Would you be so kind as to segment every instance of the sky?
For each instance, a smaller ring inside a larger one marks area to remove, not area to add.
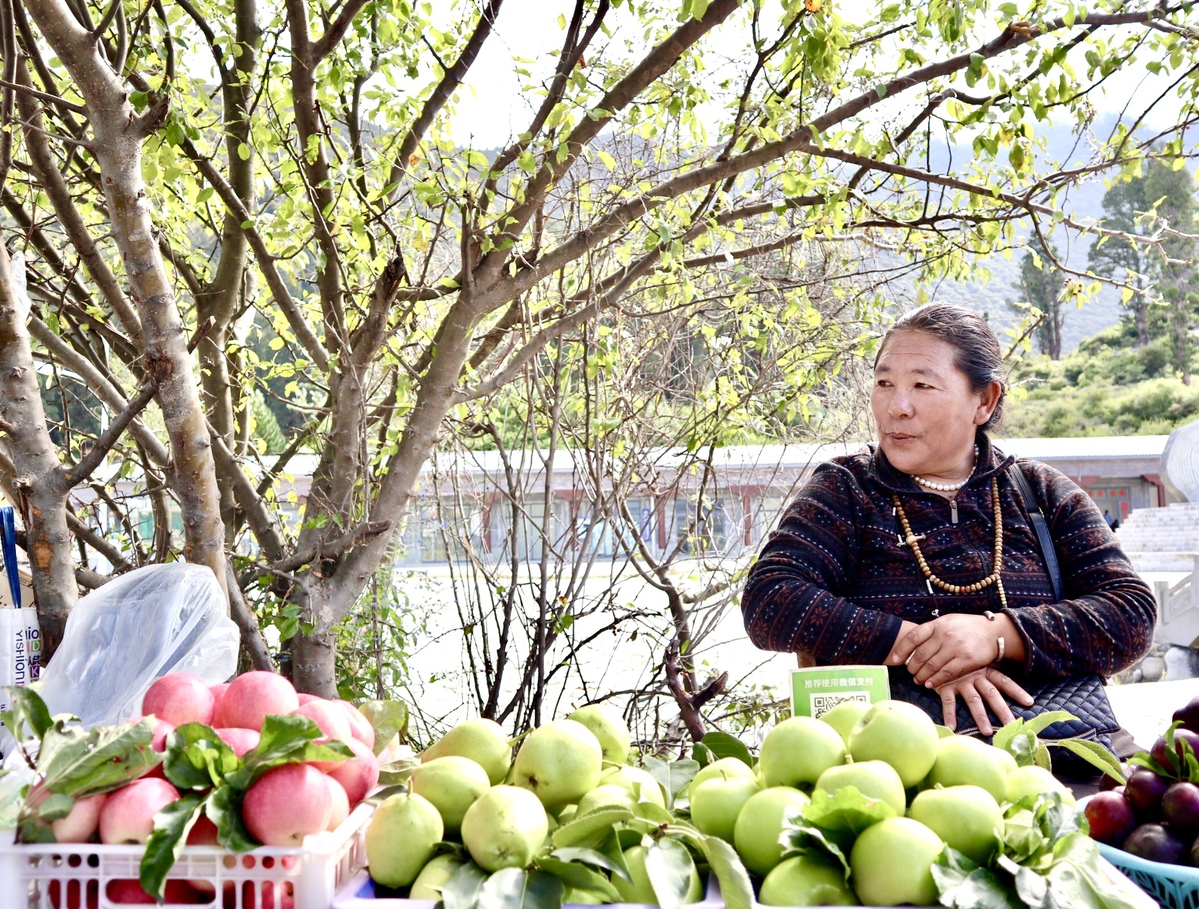
[[[515,72],[512,57],[521,57],[538,61],[524,66],[539,76],[547,73],[549,64],[541,57],[547,50],[559,48],[563,35],[558,16],[569,17],[574,0],[505,0],[494,33],[484,47],[463,86],[452,130],[454,139],[462,145],[482,149],[500,147],[525,126],[538,97],[525,98],[521,83],[528,80]],[[1104,92],[1093,94],[1093,101],[1100,113],[1118,113],[1133,94],[1152,96],[1160,92],[1165,80],[1142,71],[1115,80]],[[733,26],[731,20],[720,27],[713,56],[719,57],[725,48],[730,56],[745,40],[744,33]],[[837,4],[837,11],[845,21],[863,22],[878,6],[865,0],[849,0]],[[639,34],[623,6],[610,14],[620,36]],[[1177,112],[1177,104],[1162,110],[1159,123]],[[766,0],[766,12],[780,7],[780,0]],[[719,66],[719,60],[710,61],[710,65]]]

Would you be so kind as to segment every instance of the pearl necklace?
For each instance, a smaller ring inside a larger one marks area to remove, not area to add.
[[[969,481],[972,477],[977,466],[978,458],[978,448],[976,444],[973,449],[974,453],[974,464],[969,475],[962,481],[952,484],[945,484],[929,481],[918,475],[910,474],[911,479],[919,485],[936,491],[953,492],[962,489]]]

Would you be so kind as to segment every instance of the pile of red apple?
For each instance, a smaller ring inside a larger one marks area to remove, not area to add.
[[[1094,839],[1149,861],[1181,865],[1199,866],[1199,756],[1199,701],[1198,697],[1174,713],[1172,726],[1155,741],[1149,751],[1133,756],[1129,762],[1131,772],[1123,786],[1108,776],[1104,781],[1111,786],[1088,800],[1085,812]]]
[[[263,772],[245,791],[239,808],[245,829],[256,842],[270,846],[300,846],[306,836],[339,827],[356,805],[378,784],[379,762],[374,753],[375,733],[370,721],[353,705],[343,700],[328,700],[296,692],[290,681],[274,673],[253,671],[227,682],[210,686],[194,675],[178,672],[161,677],[145,692],[142,714],[156,721],[151,745],[156,752],[166,753],[175,728],[192,722],[209,726],[240,760],[257,748],[266,717],[294,715],[310,718],[324,735],[317,743],[342,742],[354,756],[342,760],[305,763],[286,763]],[[165,776],[160,762],[151,772],[112,791],[77,800],[70,813],[50,824],[54,837],[60,843],[146,844],[154,829],[156,816],[181,798],[182,794]],[[212,903],[212,882],[168,880],[164,894],[168,903]],[[111,881],[105,893],[110,902],[122,904],[154,903],[136,880]],[[201,813],[186,836],[187,845],[218,845],[217,825]],[[285,887],[277,899],[268,886],[261,899],[262,906],[289,906],[295,900]],[[67,898],[66,904],[96,905],[93,893],[84,898]],[[235,905],[235,893],[226,893],[225,903]]]

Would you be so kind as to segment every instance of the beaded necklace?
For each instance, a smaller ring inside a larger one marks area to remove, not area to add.
[[[945,582],[932,572],[917,542],[925,535],[914,535],[897,493],[892,495],[892,502],[904,532],[904,536],[901,542],[909,546],[913,551],[931,594],[933,586],[953,594],[976,593],[984,589],[992,584],[996,585],[1002,607],[1007,608],[1006,594],[1000,573],[1003,554],[1003,524],[997,477],[993,476],[991,480],[991,490],[995,528],[995,538],[993,560],[993,571],[988,577],[969,585],[958,585]]]

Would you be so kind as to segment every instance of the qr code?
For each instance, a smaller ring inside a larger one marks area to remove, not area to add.
[[[842,692],[816,694],[810,695],[811,713],[812,717],[818,718],[839,704],[846,702],[859,702],[869,705],[871,702],[869,693],[865,691],[840,691]]]

